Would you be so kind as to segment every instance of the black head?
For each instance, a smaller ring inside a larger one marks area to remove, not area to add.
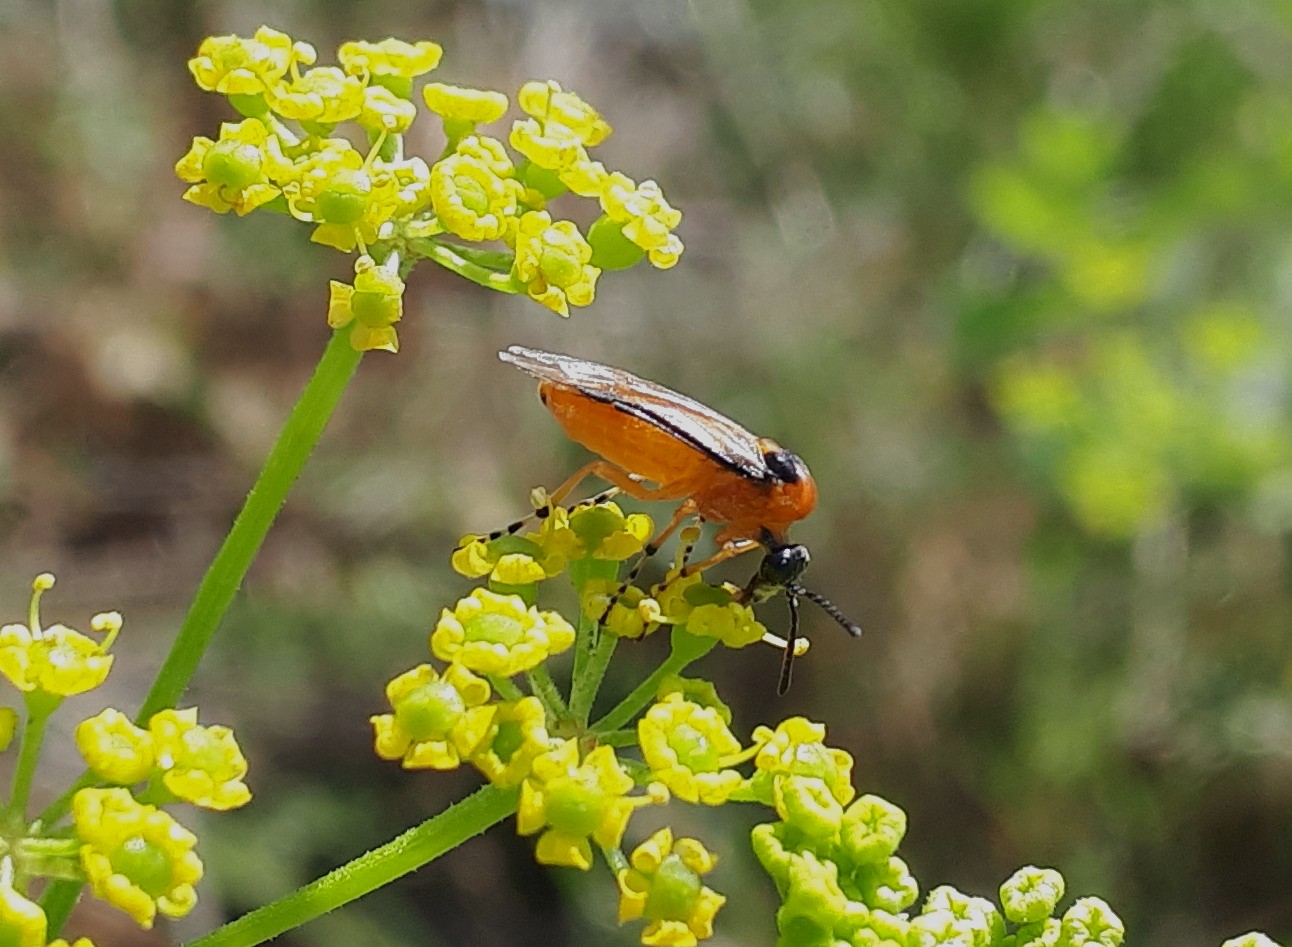
[[[756,573],[742,593],[741,600],[753,604],[764,602],[779,592],[785,592],[790,613],[790,625],[777,693],[784,694],[790,685],[795,644],[799,636],[799,597],[806,598],[821,608],[853,637],[861,635],[861,628],[849,619],[825,597],[801,585],[798,580],[810,562],[810,556],[806,547],[800,544],[770,545]]]
[[[796,582],[805,570],[810,561],[810,556],[806,547],[800,544],[783,544],[770,547],[760,564],[758,571],[746,589],[745,599],[757,602],[764,601]]]

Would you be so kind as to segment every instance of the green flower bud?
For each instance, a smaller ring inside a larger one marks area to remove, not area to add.
[[[1061,920],[1061,928],[1056,947],[1120,947],[1125,937],[1124,924],[1105,901],[1095,897],[1081,898],[1070,907]]]
[[[1026,866],[1017,871],[1000,887],[1000,900],[1006,917],[1015,924],[1026,924],[1043,920],[1052,914],[1065,892],[1065,884],[1062,875],[1057,870]]]

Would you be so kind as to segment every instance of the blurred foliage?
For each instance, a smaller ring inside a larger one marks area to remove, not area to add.
[[[203,35],[271,24],[327,45],[356,36],[434,37],[447,51],[437,78],[499,88],[550,76],[578,90],[615,124],[606,163],[658,176],[680,209],[687,254],[671,274],[629,272],[568,323],[437,277],[412,283],[398,358],[370,357],[267,546],[196,687],[206,716],[244,733],[255,799],[231,834],[202,843],[211,867],[195,929],[320,873],[465,793],[469,781],[391,772],[370,756],[367,723],[386,679],[420,653],[436,611],[466,589],[446,561],[457,535],[511,520],[535,483],[556,484],[582,460],[494,351],[517,341],[619,364],[699,397],[804,455],[822,487],[821,509],[794,534],[814,550],[810,584],[862,618],[868,637],[849,643],[820,615],[788,700],[771,704],[777,656],[740,654],[704,665],[748,725],[799,712],[828,722],[832,741],[858,758],[858,785],[893,799],[912,815],[905,852],[919,878],[989,892],[1019,863],[1050,864],[1118,909],[1137,944],[1212,943],[1255,926],[1292,939],[1292,627],[1288,562],[1292,507],[1289,312],[1292,294],[1292,12],[1283,0],[829,0],[509,3],[505,0],[200,3],[23,0],[0,7],[0,464],[4,615],[20,614],[27,575],[53,568],[69,612],[112,604],[128,619],[119,648],[160,654],[263,454],[323,345],[327,281],[344,261],[270,220],[218,221],[182,203],[170,168],[191,137],[227,117],[192,88],[183,64]],[[617,943],[608,880],[535,868],[528,843],[497,830],[428,869],[283,943]],[[713,883],[733,897],[717,928],[731,943],[769,943],[772,926],[739,819],[715,822],[674,824],[726,854]],[[145,682],[119,681],[118,706],[130,707]]]

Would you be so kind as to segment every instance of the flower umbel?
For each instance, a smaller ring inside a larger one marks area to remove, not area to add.
[[[477,127],[501,120],[510,103],[503,93],[437,82],[425,84],[417,97],[413,82],[438,66],[444,50],[431,40],[347,41],[337,51],[338,65],[315,65],[315,48],[264,26],[251,38],[224,36],[207,38],[188,65],[200,88],[226,95],[244,119],[224,125],[218,140],[197,136],[175,171],[189,186],[184,199],[219,213],[288,209],[295,218],[315,225],[312,241],[346,252],[370,258],[401,282],[395,289],[333,283],[328,324],[348,327],[356,350],[396,349],[402,281],[419,261],[428,259],[488,289],[527,296],[561,315],[592,302],[601,266],[620,269],[648,257],[655,266],[672,266],[683,248],[672,232],[680,217],[651,180],[640,185],[589,156],[589,150],[610,135],[610,125],[582,98],[553,81],[529,81],[520,88],[516,100],[529,116],[513,124],[509,138],[516,161],[501,140],[477,135]],[[448,143],[435,161],[407,154],[404,137],[417,118],[419,101],[441,118]],[[603,215],[594,225],[597,251],[571,220],[556,220],[544,210],[550,200],[563,194],[601,201]],[[357,138],[345,123],[355,123],[371,147],[361,160],[348,141]],[[368,311],[349,296],[367,291],[388,301]],[[465,248],[458,241],[500,243],[500,249]]]

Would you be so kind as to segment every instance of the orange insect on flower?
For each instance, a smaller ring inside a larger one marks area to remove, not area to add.
[[[742,594],[742,600],[758,603],[784,590],[791,607],[791,626],[780,690],[787,688],[798,623],[797,601],[800,594],[822,607],[854,636],[861,630],[822,597],[803,588],[797,581],[810,560],[806,547],[788,542],[788,528],[815,509],[817,486],[802,459],[770,439],[759,437],[701,402],[620,369],[574,357],[513,345],[498,356],[539,379],[539,396],[569,437],[601,457],[578,470],[552,496],[557,503],[591,473],[638,500],[681,500],[671,522],[645,548],[650,556],[689,516],[720,524],[717,554],[687,570],[696,571],[761,546],[768,551],[759,570]]]

